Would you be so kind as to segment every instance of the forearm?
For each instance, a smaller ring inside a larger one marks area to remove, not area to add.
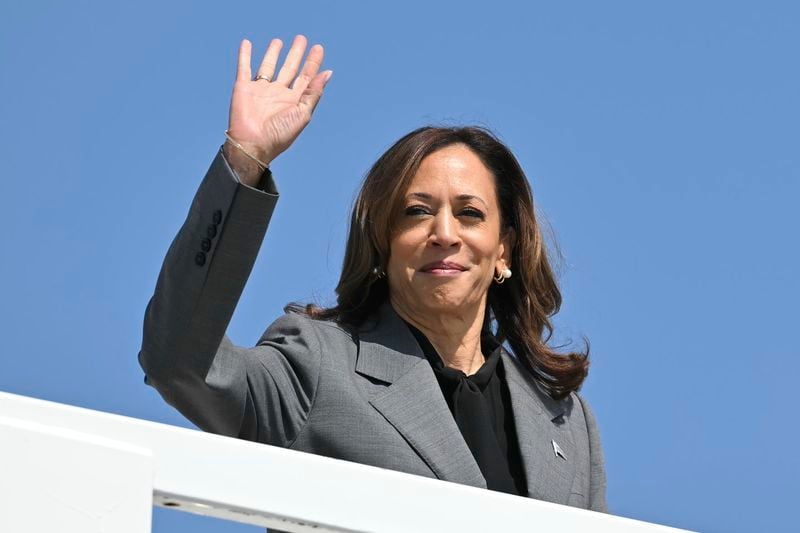
[[[217,154],[193,201],[187,218],[167,252],[156,286],[145,315],[142,349],[138,357],[150,384],[155,386],[168,401],[174,405],[182,387],[202,386],[207,376],[256,258],[277,199],[277,192],[270,179],[267,185],[269,192],[254,189],[241,183],[222,155]]]

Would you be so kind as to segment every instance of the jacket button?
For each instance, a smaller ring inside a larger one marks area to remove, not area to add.
[[[206,254],[203,252],[198,252],[195,256],[195,262],[198,266],[202,266],[205,264],[206,260]]]
[[[210,251],[211,247],[211,240],[207,238],[204,238],[201,242],[201,248],[203,252],[207,252]]]
[[[214,224],[210,224],[207,228],[207,236],[209,239],[213,239],[217,234],[217,226]]]
[[[220,210],[216,210],[213,214],[213,220],[214,224],[220,224],[222,220],[222,211]]]

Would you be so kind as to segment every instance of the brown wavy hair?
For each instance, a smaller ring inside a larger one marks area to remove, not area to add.
[[[487,299],[486,328],[491,329],[499,342],[507,342],[516,357],[544,389],[555,399],[560,399],[579,389],[588,372],[588,341],[583,352],[560,353],[547,345],[554,331],[550,318],[558,312],[562,299],[551,265],[528,181],[515,156],[491,131],[482,127],[442,127],[426,126],[412,131],[400,139],[375,162],[365,178],[353,209],[342,271],[336,290],[337,305],[329,308],[295,304],[287,305],[287,311],[305,313],[314,318],[334,321],[357,328],[389,298],[387,280],[375,273],[385,271],[389,256],[391,234],[405,193],[423,158],[448,145],[463,144],[473,151],[494,175],[503,228],[513,228],[516,236],[511,257],[515,275],[502,284],[491,284]]]

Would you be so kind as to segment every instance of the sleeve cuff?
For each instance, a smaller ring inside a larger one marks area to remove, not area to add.
[[[224,153],[221,145],[219,152],[223,160],[229,169],[231,173],[241,185],[250,189],[257,190],[270,195],[277,195],[279,194],[270,169],[268,166],[260,176],[259,181],[255,187],[252,187],[243,183],[236,172],[231,166]]]

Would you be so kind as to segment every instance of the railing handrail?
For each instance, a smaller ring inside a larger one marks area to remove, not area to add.
[[[30,499],[49,506],[83,506],[84,514],[62,509],[62,516],[92,517],[92,501],[75,503],[75,498],[96,499],[98,493],[106,503],[95,515],[108,522],[114,518],[109,506],[132,514],[149,513],[124,531],[149,531],[152,504],[230,520],[289,531],[342,531],[403,532],[559,530],[625,533],[634,532],[679,531],[666,527],[392,471],[200,432],[183,428],[0,392],[0,441],[4,448],[0,469],[13,474],[4,476],[0,498],[11,499],[9,511],[0,513],[1,531],[26,531],[20,527],[38,520],[25,506]],[[110,496],[117,487],[130,493],[114,499]],[[61,520],[59,531],[77,531]],[[70,494],[59,496],[60,486]],[[81,479],[92,471],[91,480]],[[37,467],[46,461],[47,469]],[[131,478],[122,484],[120,477]]]

